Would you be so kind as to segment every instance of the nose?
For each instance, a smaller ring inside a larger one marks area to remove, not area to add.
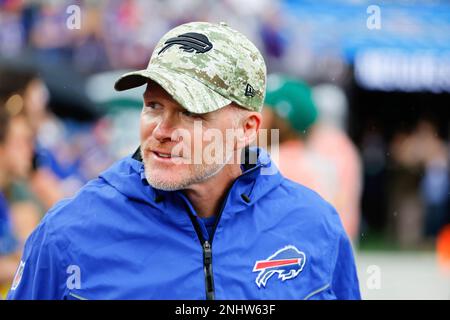
[[[164,115],[162,116],[161,116],[155,128],[152,133],[154,138],[160,142],[164,142],[171,141],[171,137],[175,127],[174,118],[173,116],[169,115]]]

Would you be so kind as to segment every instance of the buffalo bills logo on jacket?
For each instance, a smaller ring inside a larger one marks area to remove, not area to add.
[[[256,283],[259,288],[266,286],[268,280],[276,273],[278,274],[278,278],[283,281],[297,277],[304,267],[306,260],[305,254],[292,245],[289,245],[279,250],[265,260],[256,261],[253,272],[259,272],[259,273],[256,279]]]
[[[186,52],[191,52],[200,53],[204,53],[212,49],[213,45],[205,35],[198,33],[192,32],[188,32],[190,33],[185,33],[175,37],[169,39],[164,43],[164,47],[158,52],[158,55],[165,51],[170,47],[177,44],[180,45],[180,49],[184,50]]]

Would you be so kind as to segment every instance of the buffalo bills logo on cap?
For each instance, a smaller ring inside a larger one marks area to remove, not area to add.
[[[266,286],[268,280],[276,273],[278,274],[278,278],[283,281],[297,277],[304,267],[306,260],[305,254],[292,245],[289,245],[279,250],[265,260],[256,261],[253,272],[259,272],[259,273],[256,279],[256,283],[259,288]]]
[[[192,32],[188,32],[190,33],[185,33],[175,37],[169,39],[164,43],[164,47],[158,52],[158,55],[165,51],[170,47],[177,44],[180,45],[180,49],[184,50],[186,52],[204,53],[212,49],[213,45],[205,35],[198,33]]]

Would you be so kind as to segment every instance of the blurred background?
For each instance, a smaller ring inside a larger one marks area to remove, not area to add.
[[[138,128],[143,88],[118,93],[113,90],[113,84],[119,75],[129,70],[145,68],[152,51],[160,37],[174,26],[191,21],[225,22],[251,39],[264,55],[268,69],[268,91],[264,113],[264,127],[280,129],[279,168],[287,177],[313,188],[337,208],[346,230],[354,245],[363,299],[450,299],[450,176],[449,172],[450,94],[450,1],[381,1],[233,0],[213,1],[185,0],[88,0],[82,1],[46,0],[0,0],[0,285],[4,294],[8,290],[26,239],[48,210],[60,199],[74,195],[80,187],[118,159],[133,152],[139,144]]]

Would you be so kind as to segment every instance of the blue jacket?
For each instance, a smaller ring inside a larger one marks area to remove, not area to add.
[[[242,165],[244,172],[232,185],[210,235],[187,198],[180,191],[168,192],[154,189],[146,182],[143,164],[136,155],[124,158],[83,187],[74,198],[60,201],[46,216],[27,241],[21,263],[8,299],[360,299],[358,280],[351,245],[335,210],[315,192],[285,178],[279,173],[268,175],[264,171],[274,167],[265,151],[258,148],[257,165]]]

